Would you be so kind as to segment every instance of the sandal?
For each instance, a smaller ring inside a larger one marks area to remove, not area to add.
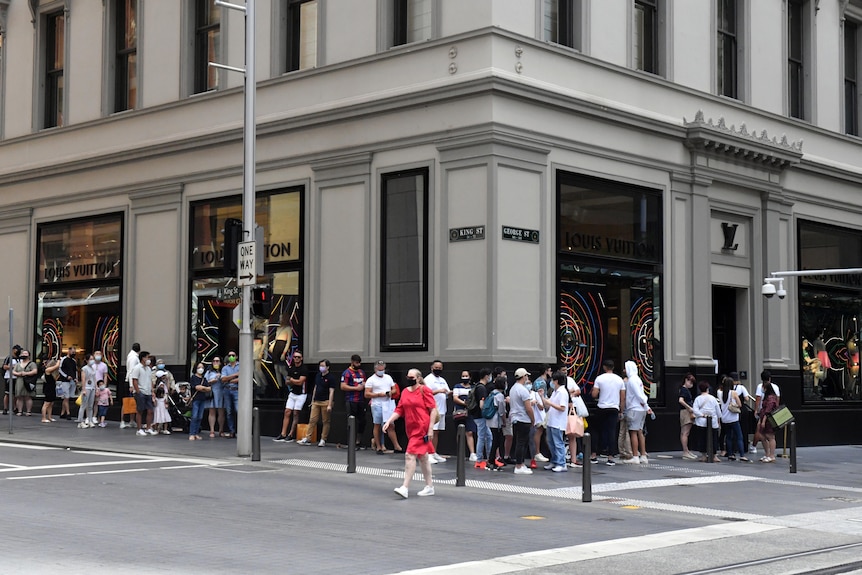
[[[210,432],[209,435],[210,438],[215,438],[215,436],[216,436],[214,432]]]
[[[190,441],[194,441],[197,440],[197,437],[193,435],[190,435],[189,438]]]
[[[229,434],[224,432],[220,432],[219,437],[220,437],[224,438],[229,437]]]
[[[750,462],[750,458],[749,460],[748,458],[743,456],[744,457],[740,457],[739,460],[741,462],[746,462],[746,463]]]

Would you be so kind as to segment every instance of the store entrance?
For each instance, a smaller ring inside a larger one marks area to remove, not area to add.
[[[718,374],[727,374],[732,371],[738,371],[737,342],[737,289],[719,286],[712,286],[712,334],[713,348],[712,353],[713,357],[718,363]]]

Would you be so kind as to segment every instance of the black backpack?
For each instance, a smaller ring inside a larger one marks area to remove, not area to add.
[[[465,406],[468,412],[475,412],[479,407],[477,399],[475,393],[476,386],[472,386],[471,389],[465,402]]]

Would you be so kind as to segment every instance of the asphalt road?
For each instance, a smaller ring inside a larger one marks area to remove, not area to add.
[[[595,467],[592,503],[582,503],[580,473],[523,475],[469,470],[466,487],[455,487],[454,460],[434,467],[437,495],[426,498],[415,497],[423,482],[414,480],[409,500],[401,500],[391,489],[401,483],[402,459],[359,451],[357,474],[344,473],[344,450],[265,443],[263,460],[257,464],[234,456],[229,440],[189,442],[181,436],[137,438],[126,431],[53,429],[54,436],[37,427],[0,438],[0,497],[5,525],[0,543],[0,573],[107,573],[126,568],[138,573],[393,573],[416,570],[426,573],[728,573],[853,572],[862,569],[862,500],[862,451],[854,446],[800,449],[800,474],[788,475],[787,463],[703,465],[680,460],[677,454],[655,454],[648,466]]]

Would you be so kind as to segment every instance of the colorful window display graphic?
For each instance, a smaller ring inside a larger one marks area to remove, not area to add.
[[[658,398],[660,339],[658,317],[658,277],[652,274],[564,265],[560,294],[559,339],[559,360],[562,367],[580,384],[591,383],[601,372],[601,362],[611,358],[620,369],[627,359],[634,359],[638,366],[646,394],[651,398]]]

